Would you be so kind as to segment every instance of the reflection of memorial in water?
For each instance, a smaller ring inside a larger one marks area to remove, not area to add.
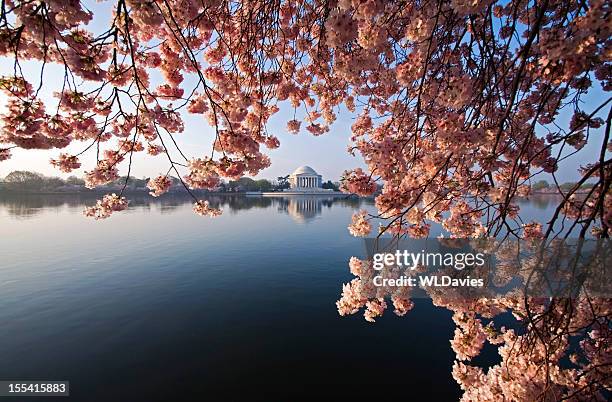
[[[316,216],[321,214],[322,200],[317,197],[299,197],[294,198],[292,197],[288,199],[287,212],[296,222],[303,223],[314,219]]]

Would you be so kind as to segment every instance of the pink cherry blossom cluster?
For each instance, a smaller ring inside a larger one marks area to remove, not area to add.
[[[203,159],[195,159],[190,161],[189,164],[190,174],[184,177],[185,182],[191,189],[214,189],[219,185],[220,179],[216,170],[216,163],[208,158]]]
[[[370,195],[376,191],[376,183],[372,180],[371,176],[367,175],[360,167],[352,171],[345,171],[342,180],[341,186],[341,190],[347,192],[352,193],[363,196],[367,196]]]
[[[523,238],[526,239],[535,239],[542,238],[543,236],[542,229],[542,225],[538,222],[529,222],[531,223],[524,224],[523,227]]]
[[[398,316],[403,316],[413,309],[414,305],[414,302],[407,298],[399,296],[392,296],[392,301],[394,308],[394,313]]]
[[[92,217],[97,220],[101,219],[105,219],[111,216],[112,213],[124,210],[128,208],[128,202],[125,198],[114,193],[112,194],[108,194],[103,197],[102,200],[98,200],[95,206],[89,207],[84,211],[84,215],[88,217]]]
[[[326,22],[327,44],[331,47],[342,47],[344,44],[353,40],[357,37],[357,24],[349,14],[340,10],[334,10],[330,15]]]
[[[375,299],[366,302],[366,309],[364,315],[365,320],[371,322],[375,322],[375,318],[381,316],[386,308],[387,308],[387,304],[383,298]]]
[[[155,197],[158,197],[167,192],[170,188],[172,184],[172,180],[166,176],[159,176],[150,179],[147,184],[147,188],[151,189],[150,194]]]
[[[294,134],[298,134],[300,129],[301,123],[300,121],[293,119],[295,120],[292,120],[288,121],[287,125],[287,129],[290,133]]]
[[[162,146],[155,144],[149,144],[147,148],[147,153],[152,156],[154,156],[164,153],[164,149]]]
[[[361,288],[363,283],[358,279],[354,279],[347,284],[343,284],[342,296],[336,303],[339,314],[343,316],[357,313],[361,307],[365,306],[366,302],[368,301],[368,297],[365,297]]]
[[[368,266],[368,262],[367,261],[363,261],[355,257],[351,257],[349,261],[349,268],[352,275],[360,277],[365,275]]]
[[[99,185],[107,184],[119,178],[119,173],[118,169],[115,164],[108,160],[100,160],[95,168],[91,171],[85,171],[85,186],[92,189]]]
[[[9,149],[0,149],[0,162],[3,161],[10,159],[11,155],[11,153]]]
[[[63,172],[68,173],[76,169],[80,168],[81,164],[76,156],[69,155],[61,152],[58,159],[51,159],[51,164],[59,168]]]
[[[367,218],[367,211],[363,210],[357,213],[353,214],[352,221],[348,228],[350,234],[356,237],[365,237],[369,235],[372,229],[370,224]]]
[[[450,342],[453,350],[459,360],[470,360],[479,355],[481,350],[484,345],[487,338],[481,322],[472,315],[469,315],[463,312],[455,312],[453,319],[457,326],[455,330],[454,337]]]
[[[194,205],[193,209],[196,214],[203,216],[215,217],[221,215],[222,211],[221,209],[211,207],[208,201],[202,200],[198,200]]]

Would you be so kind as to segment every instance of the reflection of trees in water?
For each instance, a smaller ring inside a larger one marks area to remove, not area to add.
[[[560,195],[550,194],[534,194],[526,198],[519,198],[518,201],[519,205],[525,204],[529,204],[540,210],[544,210],[548,209],[552,205],[557,206],[562,198]]]
[[[235,212],[257,208],[268,208],[274,205],[274,199],[263,197],[253,197],[237,195],[233,195],[231,196],[215,196],[220,200],[219,205],[222,206],[226,206],[230,211]],[[217,207],[213,201],[215,201],[212,197],[207,198],[213,207]]]
[[[86,195],[77,194],[73,194],[69,196],[65,195],[57,195],[51,194],[47,195],[25,194],[0,193],[0,208],[5,209],[9,215],[21,218],[30,218],[36,216],[44,210],[53,210],[58,211],[65,206],[72,207],[81,206],[85,204]],[[94,202],[95,202],[95,197],[93,197]]]
[[[31,206],[20,204],[8,204],[6,208],[8,215],[17,217],[22,218],[28,218],[36,216],[42,209]]]
[[[368,200],[364,200],[353,197],[348,198],[344,197],[301,196],[279,197],[250,197],[241,195],[206,194],[199,197],[208,201],[215,208],[223,208],[230,212],[237,212],[257,208],[264,209],[274,207],[280,212],[287,213],[299,221],[309,220],[321,214],[324,207],[331,208],[334,204],[356,208],[363,202],[368,203]],[[96,203],[102,194],[96,193],[52,194],[28,194],[0,193],[0,209],[4,209],[11,216],[23,218],[31,218],[48,209],[58,211],[65,207],[71,210],[81,210]],[[129,194],[130,203],[127,211],[145,211],[158,210],[163,214],[172,213],[188,203],[189,208],[194,201],[189,195],[180,193],[176,194],[168,193],[156,199],[142,192],[142,194]]]

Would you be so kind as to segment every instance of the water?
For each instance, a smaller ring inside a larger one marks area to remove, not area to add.
[[[193,215],[189,198],[167,196],[160,199],[132,197],[131,208],[104,221],[93,221],[81,215],[84,205],[92,205],[96,198],[79,196],[0,196],[0,379],[70,380],[73,401],[155,401],[239,399],[296,400],[306,393],[329,395],[330,388],[346,397],[370,390],[391,391],[390,386],[400,387],[404,396],[425,389],[430,400],[457,400],[461,392],[450,375],[454,356],[449,343],[453,333],[451,313],[418,299],[414,310],[401,319],[389,311],[373,325],[358,315],[340,318],[335,307],[343,283],[351,281],[347,259],[364,254],[363,242],[349,235],[346,228],[355,209],[374,209],[370,201],[315,198],[259,198],[220,196],[211,198],[211,203],[224,209],[224,215],[214,219]],[[521,206],[534,217],[550,214],[553,203],[527,202]]]

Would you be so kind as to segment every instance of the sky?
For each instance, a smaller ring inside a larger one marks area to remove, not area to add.
[[[337,113],[338,117],[328,133],[318,137],[313,136],[303,129],[298,135],[289,134],[285,128],[286,121],[293,117],[293,111],[286,102],[280,105],[281,111],[272,117],[268,125],[268,132],[278,137],[281,145],[277,150],[264,150],[271,159],[272,165],[258,174],[256,178],[275,179],[279,176],[286,176],[301,165],[309,165],[322,175],[324,180],[338,181],[344,170],[365,166],[360,156],[353,157],[346,151],[350,144],[351,126],[355,116],[343,108]],[[12,149],[12,159],[0,163],[0,178],[15,170],[27,170],[36,171],[49,176],[67,177],[69,174],[64,174],[49,164],[49,159],[59,156],[59,152],[78,153],[89,144],[78,143],[62,150],[32,150]],[[210,155],[214,132],[203,117],[184,113],[185,131],[175,136],[187,158]],[[558,173],[558,178],[561,182],[574,181],[579,178],[576,168],[591,159],[594,153],[598,154],[603,130],[598,130],[592,139],[579,154],[564,162]],[[130,175],[138,177],[148,177],[166,173],[169,166],[167,159],[163,155],[151,157],[142,152],[135,154]],[[53,92],[59,90],[64,71],[57,66],[48,66],[45,73],[43,88],[40,95],[43,101],[55,104],[56,100],[53,96]],[[83,2],[94,12],[94,19],[88,28],[94,32],[101,32],[110,18],[110,3]],[[588,111],[608,97],[600,89],[596,89],[587,98],[583,108]],[[89,152],[81,157],[82,168],[71,173],[80,176],[95,165],[95,152]],[[23,67],[26,77],[30,77],[33,82],[37,82],[39,74],[39,64],[35,62],[24,62]],[[0,75],[11,73],[13,66],[11,59],[0,58]],[[558,117],[562,127],[566,127],[571,115],[567,114]],[[2,113],[6,100],[5,95],[0,95],[0,113]],[[120,170],[121,174],[127,174],[127,163],[123,162]],[[184,88],[190,88],[190,78],[186,78]],[[159,77],[152,76],[153,87]]]

